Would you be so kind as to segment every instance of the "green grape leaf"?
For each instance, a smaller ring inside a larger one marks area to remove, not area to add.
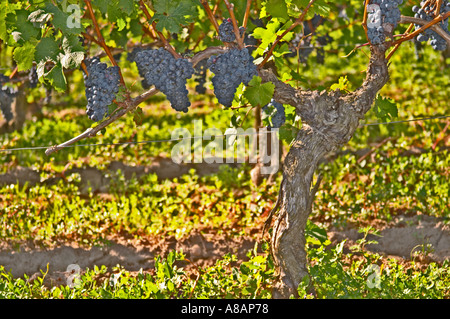
[[[347,76],[345,76],[339,78],[339,82],[332,85],[331,85],[330,89],[334,91],[334,90],[339,89],[340,91],[344,91],[349,92],[348,86],[349,84],[349,80],[348,82]]]
[[[261,40],[261,44],[260,45],[257,49],[257,54],[263,54],[265,50],[269,47],[270,44],[274,42],[277,36],[277,31],[280,25],[280,21],[279,23],[277,19],[272,19],[266,26],[266,28],[260,27],[254,29],[253,33],[253,37]]]
[[[285,21],[289,19],[288,10],[287,4],[286,4],[285,0],[268,0],[266,3],[265,7],[265,11],[270,15],[273,17],[276,17],[281,19]]]
[[[109,0],[92,0],[93,4],[100,10],[102,14],[106,14],[108,10],[108,6],[110,2]]]
[[[258,106],[263,106],[269,103],[273,97],[275,86],[272,82],[268,82],[261,84],[262,80],[259,76],[254,76],[247,87],[244,93],[244,97],[248,100],[251,105],[255,106],[260,105]]]
[[[181,30],[180,25],[184,25],[194,21],[193,19],[199,14],[196,8],[197,3],[192,0],[180,0],[176,1],[162,0],[154,0],[153,3],[154,9],[157,11],[151,21],[155,21],[157,22],[156,26],[157,30],[161,32],[165,29],[171,33],[179,33]]]
[[[80,66],[85,56],[84,49],[78,38],[78,36],[74,35],[69,35],[64,37],[62,43],[62,51],[64,52],[59,54],[59,60],[61,63],[62,67],[67,69],[76,68]]]
[[[63,68],[59,65],[55,65],[45,76],[46,80],[50,81],[49,82],[57,91],[62,92],[66,91],[67,87],[67,82],[65,76],[63,72]]]
[[[0,6],[0,38],[1,40],[6,41],[8,36],[7,30],[6,19],[6,1],[1,1]]]
[[[120,6],[119,4],[119,0],[112,0],[114,1],[109,1],[109,4],[107,9],[108,21],[113,22],[117,23],[117,24],[119,31],[123,30],[125,28],[126,24],[126,15],[124,11]]]
[[[53,15],[52,23],[54,27],[61,30],[65,34],[79,34],[84,31],[84,29],[81,24],[81,12],[74,10],[70,11],[67,13],[62,11],[57,7],[51,3],[47,3],[45,8],[45,12],[50,13]]]
[[[34,44],[30,42],[26,42],[22,47],[17,47],[14,51],[13,57],[16,62],[18,67],[18,71],[22,71],[30,69],[32,67],[34,58],[35,46]]]
[[[133,13],[135,9],[134,2],[133,0],[119,0],[119,8],[128,16],[129,16]]]
[[[294,70],[291,70],[290,74],[292,78],[292,80],[298,81],[302,83],[307,84],[309,87],[309,83],[307,78],[301,75]]]
[[[42,38],[36,47],[36,51],[34,56],[37,63],[50,60],[55,62],[58,60],[59,52],[60,54],[60,49],[58,44],[55,39],[47,37],[46,38]]]
[[[25,10],[17,10],[16,13],[16,20],[14,24],[16,31],[14,31],[14,38],[16,42],[24,41],[28,41],[33,38],[37,38],[40,33],[40,29],[35,28],[32,22],[28,21],[29,12]]]
[[[389,98],[385,98],[379,95],[376,99],[375,102],[374,108],[373,108],[376,115],[380,120],[385,121],[398,117],[398,110],[395,101]]]
[[[305,230],[305,236],[310,243],[315,244],[321,244],[323,245],[328,239],[327,233],[326,230],[320,227],[313,223],[308,220],[306,229]]]
[[[131,33],[135,36],[142,36],[144,32],[142,29],[142,28],[141,24],[140,24],[138,19],[133,19],[129,21],[130,29]]]
[[[315,15],[313,14],[318,14],[322,16],[328,16],[331,10],[331,9],[330,5],[326,2],[329,0],[316,0],[312,6],[310,8],[308,12],[307,17],[311,17]],[[304,9],[309,4],[310,0],[291,0],[291,5],[295,6],[299,9]]]

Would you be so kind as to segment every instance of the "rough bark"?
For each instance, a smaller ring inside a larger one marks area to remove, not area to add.
[[[276,86],[274,98],[279,102],[295,106],[298,114],[302,117],[303,127],[292,144],[283,166],[283,178],[280,188],[280,208],[274,224],[271,242],[272,252],[279,276],[279,281],[274,285],[273,298],[288,298],[292,295],[297,296],[297,286],[305,276],[309,276],[307,266],[307,255],[305,249],[305,231],[307,220],[311,212],[314,199],[320,180],[313,187],[313,178],[319,162],[328,152],[336,150],[349,141],[358,127],[359,122],[370,109],[378,91],[386,84],[389,78],[387,62],[385,58],[386,49],[382,46],[371,47],[371,56],[365,81],[356,91],[349,94],[342,95],[339,90],[330,92],[307,91],[297,90],[279,80],[269,70],[262,70],[261,75],[264,80],[273,82]]]

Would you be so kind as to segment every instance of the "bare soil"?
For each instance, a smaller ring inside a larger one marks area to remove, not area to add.
[[[119,265],[132,272],[142,270],[147,271],[153,269],[155,256],[163,256],[170,250],[183,250],[190,263],[183,266],[189,267],[214,265],[215,261],[227,253],[236,254],[239,260],[245,260],[247,252],[255,247],[259,235],[236,238],[231,238],[211,232],[204,231],[190,234],[187,238],[177,239],[173,236],[164,238],[143,238],[137,239],[124,235],[116,235],[105,240],[103,244],[91,247],[82,247],[77,244],[70,243],[56,244],[52,247],[42,246],[35,242],[11,243],[0,243],[0,264],[15,277],[22,277],[26,274],[32,279],[46,271],[48,264],[48,273],[45,280],[48,285],[64,283],[71,273],[69,265],[77,265],[83,270],[105,265],[109,268]],[[367,245],[366,249],[387,256],[408,260],[420,258],[422,262],[442,262],[450,259],[450,225],[446,225],[442,219],[423,215],[416,216],[398,216],[391,222],[375,226],[381,236],[369,235],[367,240],[375,240],[379,243]],[[133,176],[138,178],[148,173],[156,173],[160,179],[177,177],[187,173],[193,167],[199,175],[210,174],[218,171],[219,165],[207,164],[178,165],[167,159],[160,158],[150,167],[131,167],[118,162],[112,163],[109,168],[112,172],[121,169],[127,179]],[[101,172],[93,168],[67,170],[66,176],[72,172],[80,173],[82,184],[82,191],[87,191],[89,186],[100,192],[108,192],[109,179]],[[40,182],[40,173],[28,168],[18,167],[0,176],[0,186],[18,182],[23,186],[27,181],[30,186]],[[350,227],[345,229],[329,229],[328,238],[334,243],[347,239],[346,247],[349,247],[364,236],[355,228]],[[42,182],[52,184],[63,176],[50,179]]]

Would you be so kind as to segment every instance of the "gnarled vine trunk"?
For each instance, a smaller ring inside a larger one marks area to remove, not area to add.
[[[316,190],[320,182],[320,176],[314,187],[313,177],[319,162],[328,152],[338,149],[349,141],[358,127],[360,121],[371,107],[378,91],[386,84],[389,78],[387,62],[385,58],[386,47],[382,46],[371,47],[371,55],[366,78],[362,86],[354,92],[344,95],[338,90],[330,92],[307,91],[297,90],[278,80],[269,70],[262,70],[261,75],[264,81],[272,81],[276,85],[274,98],[279,102],[295,106],[298,115],[302,117],[303,127],[292,144],[283,166],[283,178],[280,188],[280,207],[273,228],[271,243],[273,256],[279,275],[279,281],[274,285],[273,298],[288,298],[292,295],[297,296],[297,286],[305,276],[309,276],[307,266],[307,257],[305,249],[305,231],[307,220],[311,212]]]

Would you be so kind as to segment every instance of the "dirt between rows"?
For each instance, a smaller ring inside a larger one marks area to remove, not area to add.
[[[64,243],[44,247],[34,242],[10,243],[0,242],[0,264],[15,277],[23,277],[25,274],[33,279],[42,275],[41,271],[46,271],[48,264],[48,271],[44,282],[49,285],[64,284],[73,272],[73,266],[79,267],[82,271],[104,265],[110,269],[119,265],[132,272],[141,270],[146,271],[153,269],[155,257],[165,255],[172,250],[183,250],[190,263],[184,263],[185,267],[206,266],[211,265],[228,253],[235,254],[240,261],[245,260],[247,252],[256,246],[258,235],[231,238],[211,232],[195,232],[185,238],[177,239],[172,236],[164,238],[143,238],[137,239],[124,235],[116,235],[105,240],[104,244],[91,247],[83,247],[73,243]],[[426,262],[442,262],[450,259],[450,225],[446,225],[443,219],[424,215],[407,216],[396,216],[393,221],[377,227],[381,236],[369,235],[366,240],[375,240],[379,243],[367,245],[366,249],[383,255],[405,260],[419,258]],[[190,165],[179,166],[170,160],[161,159],[149,167],[133,167],[117,162],[110,164],[109,171],[121,170],[126,178],[139,177],[154,172],[161,178],[172,178],[188,173],[191,168],[197,169],[197,174],[202,175],[217,172],[219,165],[214,164],[197,167]],[[0,187],[13,183],[33,185],[39,183],[53,184],[62,176],[40,182],[39,173],[28,168],[19,168],[11,169],[8,173],[0,175]],[[97,191],[106,192],[110,181],[107,177],[106,173],[92,168],[86,168],[67,171],[66,176],[72,172],[80,173],[83,193],[90,187]],[[355,228],[337,229],[329,227],[328,238],[335,244],[345,239],[347,249],[364,236]]]
[[[180,265],[186,267],[210,266],[227,253],[235,254],[239,261],[246,260],[248,251],[254,249],[257,239],[253,236],[231,238],[213,233],[205,234],[196,232],[183,239],[177,239],[172,236],[165,238],[145,238],[137,239],[120,235],[108,238],[104,245],[89,247],[84,247],[71,243],[44,248],[38,247],[32,242],[25,242],[20,245],[0,244],[0,264],[15,277],[23,277],[25,273],[32,280],[42,275],[42,271],[46,271],[48,263],[48,271],[44,283],[49,286],[65,284],[73,272],[74,265],[83,271],[104,265],[110,270],[118,265],[131,272],[144,271],[151,271],[154,267],[154,261],[156,256],[166,256],[168,252],[173,250],[182,251],[190,262]],[[368,235],[367,240],[377,240],[379,244],[371,244],[366,246],[367,250],[398,259],[409,260],[419,258],[421,262],[442,262],[450,259],[450,227],[444,224],[442,220],[428,216],[420,215],[411,217],[405,216],[400,216],[390,225],[380,231],[380,236]],[[345,239],[347,249],[364,236],[355,229],[350,228],[343,230],[332,230],[328,232],[328,238],[335,244]]]

